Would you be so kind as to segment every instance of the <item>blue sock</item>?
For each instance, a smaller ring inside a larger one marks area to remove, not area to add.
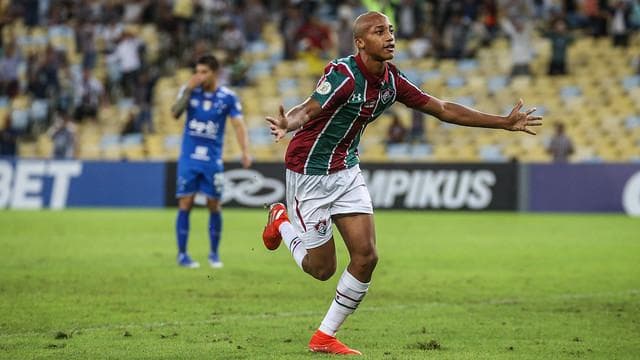
[[[180,210],[179,209],[176,221],[176,233],[178,249],[180,253],[186,253],[188,236],[189,232],[189,217],[190,211]]]
[[[210,212],[209,221],[209,228],[210,248],[212,253],[218,253],[219,244],[222,227],[222,217],[220,212]]]

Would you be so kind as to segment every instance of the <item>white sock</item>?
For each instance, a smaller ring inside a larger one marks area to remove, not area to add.
[[[307,251],[297,233],[293,227],[290,222],[284,222],[280,225],[279,230],[281,235],[284,243],[291,253],[296,263],[300,268],[304,270],[302,266],[302,262],[304,258],[307,254]]]
[[[352,275],[345,269],[338,283],[335,297],[319,328],[319,330],[328,335],[335,336],[340,327],[349,315],[353,313],[367,293],[370,283],[362,283]]]

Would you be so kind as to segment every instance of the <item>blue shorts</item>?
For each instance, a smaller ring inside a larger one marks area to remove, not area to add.
[[[214,171],[196,167],[182,166],[178,163],[178,174],[176,188],[176,197],[178,198],[195,194],[195,193],[200,192],[206,195],[210,198],[217,199],[221,199],[222,195],[223,181],[223,171]]]

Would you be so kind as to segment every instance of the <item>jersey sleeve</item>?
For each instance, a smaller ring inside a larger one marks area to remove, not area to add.
[[[402,103],[411,108],[418,108],[424,105],[429,101],[430,97],[428,94],[423,91],[410,81],[407,78],[404,74],[399,71],[397,73],[397,101]]]
[[[238,95],[234,95],[229,97],[229,114],[228,112],[229,117],[238,117],[243,115],[242,110],[242,106],[239,99],[237,96]]]
[[[325,72],[323,76],[318,82],[318,84],[311,97],[320,103],[321,107],[325,109],[334,107],[339,104],[347,102],[353,91],[355,84],[354,80],[350,76],[345,74],[339,69],[339,65],[332,63],[325,68]]]

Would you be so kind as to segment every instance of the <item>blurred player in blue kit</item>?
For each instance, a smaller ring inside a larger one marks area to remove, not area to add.
[[[221,204],[223,181],[223,149],[226,120],[230,117],[242,154],[241,161],[244,168],[251,166],[247,131],[243,121],[241,105],[235,93],[226,87],[218,85],[218,74],[219,64],[215,56],[205,55],[197,61],[194,74],[187,83],[181,88],[176,101],[171,109],[173,115],[177,120],[186,109],[186,116],[180,157],[178,161],[176,194],[179,208],[176,223],[176,233],[178,250],[177,265],[189,268],[199,268],[199,263],[191,259],[187,252],[187,244],[189,232],[189,215],[194,203],[195,194],[199,192],[206,195],[209,212],[209,222],[208,226],[210,243],[209,264],[216,269],[222,267],[219,252],[219,245],[222,227]]]

